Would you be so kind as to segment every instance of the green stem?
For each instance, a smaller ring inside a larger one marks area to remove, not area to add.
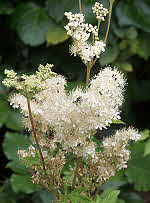
[[[27,102],[29,114],[29,116],[31,124],[33,135],[38,149],[40,156],[41,161],[43,166],[43,168],[46,174],[46,171],[44,159],[40,146],[37,138],[36,131],[34,126],[34,122],[31,109],[30,101],[27,97]]]
[[[111,18],[112,10],[113,2],[111,0],[110,2],[109,15],[107,27],[107,29],[104,42],[106,43],[109,31],[110,27]]]
[[[102,21],[98,20],[98,31],[99,33],[100,23]]]

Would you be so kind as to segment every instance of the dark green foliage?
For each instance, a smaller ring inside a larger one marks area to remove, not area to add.
[[[127,0],[119,2],[119,4],[116,10],[117,17],[119,17],[118,20],[120,26],[126,26],[133,25],[137,27],[137,28],[141,28],[143,30],[147,32],[150,32],[150,20],[149,22],[150,14],[150,2],[147,0],[142,0],[144,1],[138,0],[134,0],[131,2],[130,0]]]

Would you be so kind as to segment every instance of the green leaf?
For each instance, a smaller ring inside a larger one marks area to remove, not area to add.
[[[28,157],[22,158],[23,162],[24,162],[23,165],[28,166],[37,165],[35,164],[40,164],[40,159],[37,153],[36,152],[35,157]]]
[[[0,100],[0,122],[1,124],[5,124],[7,122],[9,111],[9,107],[8,102],[4,101],[5,100]]]
[[[67,186],[64,182],[64,192],[65,190],[64,199],[64,203],[67,203],[68,197],[68,191]]]
[[[83,188],[78,188],[73,190],[71,193],[72,194],[76,193],[79,194],[82,192],[84,192],[88,190],[90,188],[86,187],[81,187]]]
[[[82,194],[79,193],[84,193],[85,192],[90,188],[84,187],[82,188],[78,188],[73,190],[68,196],[72,201],[73,202],[77,203],[77,202],[81,203],[79,202],[86,203],[93,203],[93,201],[89,198],[86,196]]]
[[[145,156],[149,155],[150,153],[150,139],[148,139],[145,144],[144,155]]]
[[[48,0],[48,13],[53,19],[54,20],[58,23],[63,19],[65,10],[64,7],[64,0]]]
[[[70,37],[68,36],[65,29],[61,27],[56,27],[58,26],[54,27],[53,27],[48,30],[46,37],[47,44],[48,46],[51,45],[55,45],[59,43],[63,42]]]
[[[101,195],[97,197],[96,203],[116,203],[118,195],[119,195],[120,191],[119,190],[115,190],[109,189],[107,190],[105,190]]]
[[[23,165],[20,160],[16,161],[11,161],[7,163],[6,168],[10,168],[15,172],[19,174],[25,175],[29,173],[29,169],[28,169],[24,166]]]
[[[41,189],[40,191],[36,193],[33,197],[34,202],[37,203],[53,203],[53,198],[50,192],[45,189]]]
[[[125,199],[125,202],[130,203],[143,203],[143,201],[141,197],[140,198],[140,194],[139,196],[138,194],[134,192],[129,192],[131,193],[124,193],[122,196],[123,199]]]
[[[6,156],[9,160],[16,160],[17,162],[18,158],[17,153],[18,149],[27,149],[31,143],[29,139],[26,135],[19,134],[17,133],[8,132],[5,134],[5,138],[3,144],[3,150]]]
[[[3,203],[15,203],[12,199],[12,201],[8,199],[8,197],[6,193],[0,192],[0,202]]]
[[[150,4],[149,0],[133,0],[128,3],[123,1],[119,2],[116,8],[116,14],[118,18],[118,22],[120,26],[127,26],[132,25],[138,27],[136,28],[140,28],[143,30],[147,32],[150,32],[150,20],[149,22],[150,16]]]
[[[129,183],[135,184],[134,185],[135,189],[138,191],[149,191],[150,189],[150,156],[143,157],[140,153],[139,155],[129,161],[128,166],[128,167],[125,173],[127,176]]]
[[[79,202],[86,203],[93,203],[93,201],[89,198],[84,195],[83,195],[76,193],[71,194],[73,193],[69,194],[68,196],[71,200],[72,202],[77,203],[81,203]]]
[[[19,112],[9,107],[8,102],[3,99],[0,99],[0,124],[5,125],[6,125],[6,127],[12,130],[14,130],[21,131],[23,128],[22,120],[21,116]]]
[[[133,68],[131,64],[127,63],[120,63],[118,66],[120,69],[126,72],[132,72],[133,70]]]
[[[21,115],[18,111],[14,110],[12,110],[10,109],[8,117],[6,124],[6,127],[9,129],[19,131],[23,130],[22,116]]]
[[[142,33],[141,37],[140,35],[140,42],[139,46],[140,48],[138,52],[138,55],[146,60],[148,60],[149,56],[150,58],[150,53],[149,49],[150,39],[149,34],[145,33]]]
[[[140,132],[141,137],[139,141],[141,141],[147,139],[150,135],[150,130],[148,129],[146,129]]]
[[[2,14],[5,15],[3,14],[9,15],[13,13],[14,9],[12,3],[8,1],[4,1],[6,2],[0,2],[0,14]]]
[[[131,157],[129,158],[133,159],[138,158],[140,156],[144,153],[145,143],[143,142],[135,142],[134,144],[130,145],[129,149],[131,153]]]
[[[121,199],[118,199],[116,203],[125,203],[125,201]]]
[[[111,63],[115,61],[119,54],[119,49],[116,45],[112,47],[108,46],[106,48],[105,52],[101,54],[99,61],[102,67],[103,66],[104,66]]]
[[[12,188],[16,193],[23,192],[27,194],[33,193],[33,192],[37,191],[38,188],[37,185],[33,184],[31,181],[31,176],[29,175],[23,175],[25,176],[21,175],[13,174],[10,179],[12,187]]]
[[[126,125],[123,121],[119,120],[112,120],[112,124],[121,124]]]
[[[137,28],[131,27],[127,29],[125,33],[125,37],[128,39],[132,40],[136,38],[138,34],[137,30],[135,29]]]
[[[36,46],[41,44],[45,42],[45,38],[49,28],[53,26],[54,26],[54,24],[43,9],[32,3],[26,3],[22,4],[16,8],[12,21],[13,25],[12,23],[13,28],[15,28],[19,36],[25,44],[28,44],[32,46]]]
[[[102,187],[104,190],[109,189],[114,189],[112,190],[118,189],[120,189],[118,188],[124,185],[128,183],[127,182],[126,180],[119,179],[121,180],[117,179],[119,180],[109,181],[107,181]]]

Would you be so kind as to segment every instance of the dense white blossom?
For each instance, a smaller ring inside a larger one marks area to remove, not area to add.
[[[106,20],[104,18],[109,12],[108,13],[108,9],[104,8],[103,5],[104,4],[101,4],[97,2],[96,2],[94,6],[92,7],[93,13],[97,14],[96,15],[96,18],[101,21],[102,21]]]
[[[47,88],[35,96],[31,101],[31,107],[35,122],[37,127],[41,126],[41,130],[44,134],[49,130],[53,131],[55,135],[53,142],[60,142],[63,146],[65,150],[73,150],[76,154],[75,147],[84,145],[86,138],[91,138],[98,128],[99,129],[106,128],[112,121],[120,118],[120,106],[122,105],[123,99],[122,94],[124,90],[125,81],[121,73],[108,67],[103,70],[95,77],[91,80],[89,90],[86,92],[79,88],[73,91],[68,95],[65,91],[66,80],[62,76],[58,76],[50,78],[45,81]],[[18,94],[11,98],[11,104],[16,108],[20,108],[22,113],[27,117],[25,119],[26,127],[29,123],[27,107],[27,103],[25,97]]]

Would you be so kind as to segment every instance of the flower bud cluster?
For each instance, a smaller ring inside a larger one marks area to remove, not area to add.
[[[100,21],[104,21],[105,20],[104,17],[109,13],[108,10],[109,9],[104,8],[103,5],[97,2],[96,2],[94,6],[92,7],[93,13],[97,14],[96,15],[96,18]]]
[[[24,74],[20,76],[17,76],[17,72],[16,74],[13,70],[5,70],[4,74],[5,73],[7,77],[7,78],[3,80],[3,84],[8,87],[13,87],[17,90],[23,95],[27,98],[31,98],[36,94],[45,89],[46,87],[44,83],[44,81],[48,78],[56,75],[56,73],[52,72],[51,69],[54,66],[51,64],[47,64],[45,67],[41,65],[39,66],[38,70],[35,75],[31,75],[29,76]]]

